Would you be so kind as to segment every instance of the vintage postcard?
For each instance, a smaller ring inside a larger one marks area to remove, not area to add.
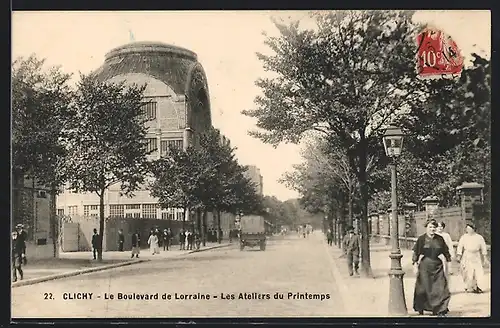
[[[489,317],[491,300],[491,13],[487,11],[325,10],[321,11],[14,11],[12,15],[12,121],[11,320],[30,318],[164,318],[242,318],[439,317]]]

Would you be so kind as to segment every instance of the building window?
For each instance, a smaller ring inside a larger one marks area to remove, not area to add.
[[[148,120],[155,120],[156,118],[157,106],[157,102],[152,100],[150,100],[146,102],[141,106],[143,113]]]
[[[59,216],[63,216],[64,214],[64,209],[57,209],[57,215]]]
[[[157,139],[155,138],[147,138],[146,141],[146,151],[149,152],[153,152],[157,150]]]
[[[183,211],[179,211],[176,213],[177,219],[178,221],[182,221],[184,216],[184,212]]]
[[[167,154],[169,150],[174,148],[181,149],[183,148],[183,140],[162,140],[161,143],[161,153],[163,154]]]
[[[124,217],[124,205],[110,205],[110,217]]]
[[[166,220],[168,219],[168,212],[162,212],[161,215],[161,219]]]
[[[141,218],[141,213],[133,213],[133,217],[136,218]]]
[[[100,205],[84,205],[84,216],[98,216],[99,206]]]
[[[68,215],[77,215],[78,213],[78,206],[68,206]]]
[[[167,210],[168,215],[167,219],[168,217],[168,220],[175,220],[175,209],[171,208]]]
[[[125,204],[125,209],[128,210],[140,210],[140,204],[127,204],[126,206]]]
[[[157,205],[155,204],[143,204],[142,207],[142,217],[145,218],[156,219],[157,217]]]
[[[133,217],[133,213],[125,213],[125,218],[132,218]]]

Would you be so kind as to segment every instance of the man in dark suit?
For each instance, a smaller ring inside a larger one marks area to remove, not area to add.
[[[122,229],[119,229],[118,234],[118,248],[120,252],[123,252],[124,250],[124,244],[125,238]]]
[[[181,230],[179,234],[180,250],[185,250],[185,247],[186,235],[184,230]]]
[[[100,244],[100,237],[98,233],[97,234],[97,229],[93,229],[92,243],[93,253],[93,257],[94,261],[97,257],[98,252],[99,254]]]
[[[133,258],[135,254],[136,259],[137,258],[139,257],[140,249],[140,235],[138,230],[136,230],[136,231],[132,236],[131,241],[132,245],[132,249],[131,258]]]
[[[19,238],[18,231],[14,230],[12,233],[11,257],[12,269],[12,281],[15,282],[17,281],[17,273],[19,273],[20,280],[23,280],[22,260],[23,258],[23,241]]]
[[[343,243],[345,249],[345,253],[347,257],[348,271],[350,276],[353,276],[353,267],[354,269],[354,274],[359,275],[358,269],[359,269],[360,244],[359,236],[354,233],[354,228],[349,226],[348,231],[344,238]]]
[[[20,249],[22,258],[22,262],[25,266],[27,264],[26,251],[26,247],[27,233],[24,229],[24,225],[22,224],[18,224],[16,227],[18,232],[17,237],[19,240],[20,245],[21,249]]]

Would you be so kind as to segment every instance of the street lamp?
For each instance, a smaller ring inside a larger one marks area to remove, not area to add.
[[[404,272],[402,269],[401,260],[403,256],[400,249],[399,244],[398,214],[397,197],[397,180],[396,165],[397,159],[401,153],[403,141],[403,132],[397,127],[389,126],[386,131],[383,137],[383,142],[386,155],[390,158],[391,176],[391,197],[392,209],[391,214],[392,226],[390,230],[391,240],[391,252],[390,256],[391,261],[391,265],[389,273],[390,281],[389,302],[388,306],[390,315],[396,316],[407,315],[407,310],[405,297],[403,280]]]

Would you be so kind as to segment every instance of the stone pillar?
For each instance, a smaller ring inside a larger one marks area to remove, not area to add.
[[[157,158],[160,158],[163,154],[162,153],[161,144],[161,140],[162,132],[160,128],[156,128],[155,134],[156,132],[157,146]],[[161,218],[161,214],[160,212],[160,216]]]
[[[433,218],[435,212],[439,206],[439,201],[437,197],[435,196],[428,196],[421,200],[424,205],[426,214],[426,219],[428,220]]]
[[[462,211],[462,219],[466,222],[473,221],[473,205],[477,203],[483,203],[483,191],[484,185],[477,183],[469,182],[465,182],[456,188],[457,192],[460,197],[460,204]]]
[[[183,135],[183,150],[186,151],[189,147],[191,144],[192,130],[188,127],[187,126],[184,130]],[[188,223],[191,218],[191,216],[190,209],[185,209],[185,221]]]

